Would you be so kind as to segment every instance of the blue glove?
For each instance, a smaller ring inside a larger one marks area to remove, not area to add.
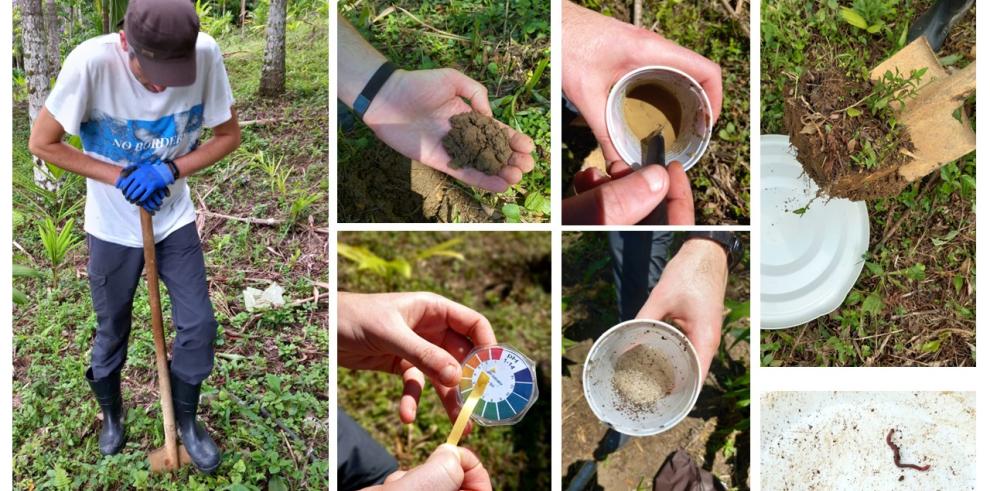
[[[147,211],[150,215],[154,215],[158,211],[159,211],[166,197],[170,195],[169,187],[166,187],[153,193],[148,199],[138,204]]]
[[[122,171],[116,183],[116,187],[121,190],[125,198],[132,204],[142,204],[157,191],[164,189],[175,181],[171,168],[161,160],[153,163],[146,163],[142,165],[130,165]]]

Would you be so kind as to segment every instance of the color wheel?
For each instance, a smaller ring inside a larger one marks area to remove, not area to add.
[[[475,349],[467,356],[462,364],[462,376],[458,398],[461,404],[467,398],[482,372],[489,374],[490,381],[472,415],[472,419],[480,424],[488,426],[514,424],[520,420],[538,398],[538,392],[535,382],[534,363],[515,349],[504,345],[494,345]]]

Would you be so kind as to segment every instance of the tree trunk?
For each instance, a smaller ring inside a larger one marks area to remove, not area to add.
[[[40,112],[50,92],[50,72],[45,34],[45,27],[40,0],[20,0],[22,43],[24,54],[24,61],[29,99],[29,117],[32,125]],[[34,156],[34,177],[37,184],[47,189],[54,189],[56,186],[49,173],[46,164],[38,158]]]
[[[102,34],[110,34],[110,12],[112,0],[100,0],[102,8]]]
[[[272,97],[282,95],[285,90],[285,56],[286,0],[271,0],[269,9],[266,33],[266,44],[264,55],[259,94],[266,97]]]
[[[240,5],[239,27],[243,28],[245,23],[246,17],[246,0],[241,0]]]
[[[47,33],[47,48],[49,59],[49,78],[56,78],[61,68],[61,57],[60,52],[61,32],[58,9],[55,0],[46,0],[44,15]]]

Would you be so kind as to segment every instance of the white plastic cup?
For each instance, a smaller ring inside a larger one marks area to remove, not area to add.
[[[606,126],[612,143],[622,160],[634,168],[642,167],[642,136],[638,136],[630,126],[625,114],[625,100],[633,90],[645,91],[644,86],[655,86],[659,88],[658,92],[675,99],[679,120],[675,123],[677,137],[675,141],[665,141],[665,166],[674,161],[680,161],[685,171],[689,169],[701,158],[708,146],[712,135],[713,115],[710,100],[700,84],[689,75],[677,69],[664,66],[645,66],[627,73],[614,84],[609,94],[606,109]]]
[[[703,385],[700,363],[696,352],[686,336],[670,324],[652,320],[631,320],[619,324],[609,329],[595,342],[586,359],[583,371],[584,395],[592,411],[601,422],[621,433],[633,436],[647,436],[661,433],[675,426],[687,416],[694,407]],[[632,406],[619,395],[612,381],[616,365],[621,356],[640,345],[644,345],[655,352],[666,363],[667,377],[673,384],[668,394],[645,406]]]

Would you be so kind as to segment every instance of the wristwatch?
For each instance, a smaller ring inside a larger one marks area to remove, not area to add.
[[[376,70],[354,102],[352,107],[358,117],[362,120],[372,101],[382,87],[397,69],[393,63],[386,61]]]
[[[179,178],[180,172],[177,166],[173,160],[169,159],[164,159],[162,162],[168,166],[172,173],[174,180],[178,180]]]
[[[742,243],[734,232],[726,231],[693,231],[688,232],[687,239],[698,238],[710,240],[722,246],[727,255],[728,263],[728,270],[732,270],[742,259],[743,251]]]

